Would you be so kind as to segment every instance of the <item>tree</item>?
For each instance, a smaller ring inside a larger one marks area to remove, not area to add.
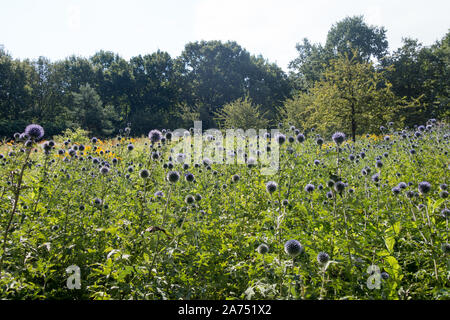
[[[80,86],[80,93],[73,92],[74,99],[73,118],[73,122],[83,128],[85,128],[91,132],[91,134],[99,136],[109,135],[114,131],[114,127],[112,124],[112,120],[116,120],[117,116],[112,106],[103,107],[102,102],[99,96],[93,88],[88,84]]]
[[[217,118],[215,119],[222,123],[224,128],[249,129],[264,129],[268,127],[269,121],[265,117],[265,113],[261,114],[260,110],[260,106],[252,103],[251,99],[247,95],[247,97],[238,99],[232,102],[225,105],[220,111],[216,113]]]
[[[327,39],[325,45],[317,44],[312,44],[307,38],[303,39],[303,43],[297,43],[296,48],[299,56],[289,63],[290,77],[295,84],[297,89],[306,90],[313,87],[315,82],[321,80],[324,70],[328,67],[331,60],[346,54],[350,57],[354,53],[358,54],[357,60],[368,62],[373,59],[381,60],[387,54],[388,43],[386,39],[386,31],[384,27],[368,26],[364,21],[363,16],[356,16],[352,17],[347,17],[332,26],[327,35]]]
[[[290,95],[290,84],[284,72],[277,66],[269,63],[261,57],[253,57],[244,49],[235,42],[203,41],[187,44],[181,55],[177,60],[177,68],[180,74],[181,88],[183,88],[182,101],[198,110],[202,120],[206,125],[211,127],[215,125],[214,120],[215,113],[226,104],[248,95],[266,110],[281,102]]]
[[[450,76],[449,62],[450,58],[450,32],[448,32],[442,40],[429,47],[425,47],[415,39],[405,38],[401,47],[383,61],[383,65],[393,67],[386,71],[389,80],[393,85],[393,91],[399,96],[411,100],[417,99],[419,102],[415,108],[410,108],[404,111],[402,116],[406,117],[406,124],[409,126],[426,121],[431,118],[444,118],[449,116],[448,100],[450,88],[448,80]]]
[[[353,53],[358,53],[358,59],[367,62],[373,59],[381,59],[387,54],[388,42],[386,38],[386,31],[384,27],[368,26],[364,21],[364,16],[354,16],[352,17],[347,17],[332,26],[328,33],[325,46],[325,50],[332,52],[336,56],[346,54],[351,57]]]
[[[283,114],[292,119],[296,111],[304,118],[302,128],[309,129],[314,127],[327,134],[337,130],[343,130],[350,133],[353,141],[357,140],[355,135],[377,129],[382,125],[391,120],[395,109],[399,102],[392,90],[392,86],[385,78],[384,72],[376,70],[372,63],[358,61],[356,52],[350,57],[346,54],[330,62],[330,67],[325,70],[323,79],[319,81],[308,93],[300,94],[297,99],[288,101],[284,108]]]

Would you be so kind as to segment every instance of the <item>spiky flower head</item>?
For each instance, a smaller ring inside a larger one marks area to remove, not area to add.
[[[430,183],[426,181],[423,181],[419,183],[418,188],[418,189],[421,194],[425,194],[429,192],[431,189],[431,185]]]
[[[104,175],[108,174],[110,169],[106,166],[104,166],[100,168],[100,173]]]
[[[141,178],[146,179],[148,178],[150,174],[148,170],[146,169],[142,169],[139,174]]]
[[[323,144],[324,140],[320,137],[316,139],[316,144],[320,146]]]
[[[286,253],[290,256],[294,258],[295,257],[302,253],[303,249],[303,247],[298,240],[289,240],[285,243],[284,248]]]
[[[332,136],[333,141],[338,145],[342,144],[345,140],[346,136],[344,133],[340,132],[335,132]]]
[[[263,255],[267,253],[269,251],[269,247],[265,244],[263,243],[259,245],[257,249],[258,253],[263,254]]]
[[[190,204],[189,205],[194,203],[195,201],[195,200],[194,196],[190,195],[187,195],[185,198],[185,200],[186,204]]]
[[[274,193],[277,189],[277,183],[273,181],[270,181],[266,183],[266,188],[267,192],[271,193],[270,194]]]
[[[193,174],[189,172],[185,174],[185,180],[188,182],[193,182],[195,178]]]
[[[298,139],[296,140],[300,143],[304,142],[305,141],[305,137],[304,134],[300,133],[299,133],[296,138]]]
[[[24,132],[29,138],[34,140],[37,141],[41,139],[44,135],[44,131],[43,127],[37,124],[30,124],[25,128]]]
[[[341,181],[337,181],[334,185],[334,188],[336,192],[340,194],[345,190],[346,184]]]
[[[159,130],[155,129],[153,130],[151,130],[148,135],[149,138],[152,143],[156,143],[160,141],[162,137],[162,133]]]
[[[176,171],[169,171],[167,175],[167,180],[172,183],[176,183],[179,180],[180,176],[178,172]]]
[[[281,145],[286,141],[286,136],[284,134],[278,133],[275,138],[278,144]]]
[[[329,256],[326,252],[320,252],[317,256],[317,261],[320,262],[318,263],[323,265],[325,264],[329,261],[330,257]]]
[[[315,188],[316,187],[312,184],[307,184],[305,187],[305,191],[311,193],[309,192],[313,192]]]

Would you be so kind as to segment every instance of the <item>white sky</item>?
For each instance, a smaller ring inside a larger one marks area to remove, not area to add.
[[[347,16],[364,15],[366,23],[386,27],[390,50],[400,47],[402,37],[415,37],[425,45],[430,45],[443,37],[450,27],[450,0],[367,0],[363,1],[341,0],[166,0],[0,0],[0,42],[13,57],[23,59],[44,56],[53,60],[62,59],[73,54],[89,57],[101,49],[115,52],[127,59],[135,55],[151,53],[159,49],[166,51],[173,57],[178,56],[187,42],[201,40],[234,40],[252,54],[261,54],[271,62],[275,62],[286,71],[289,62],[296,57],[295,45],[305,37],[314,42],[324,43],[328,31],[333,24]]]

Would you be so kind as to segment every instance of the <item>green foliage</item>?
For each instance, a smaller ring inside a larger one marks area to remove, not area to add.
[[[439,185],[448,182],[448,137],[449,125],[437,122],[419,137],[414,137],[414,131],[405,131],[406,139],[395,133],[399,127],[389,126],[386,132],[392,138],[386,142],[382,136],[361,137],[356,143],[344,142],[340,151],[340,174],[347,187],[340,195],[326,185],[330,177],[337,174],[336,159],[338,155],[334,143],[316,144],[314,135],[307,135],[306,141],[283,144],[280,148],[280,170],[270,177],[261,174],[261,163],[252,168],[237,164],[211,164],[212,170],[192,166],[187,170],[195,175],[195,182],[180,181],[170,185],[165,177],[170,169],[186,173],[181,164],[173,161],[174,169],[164,167],[174,143],[167,141],[158,148],[162,159],[149,159],[147,140],[129,138],[106,140],[91,144],[82,130],[67,131],[65,136],[57,139],[55,149],[47,156],[39,145],[26,163],[27,153],[20,152],[22,142],[0,147],[0,153],[6,156],[0,160],[0,257],[0,296],[4,299],[311,299],[448,299],[448,253],[442,252],[442,245],[448,242],[448,218],[441,213],[449,206],[448,198],[441,197]],[[294,260],[284,252],[284,243],[292,238],[298,240],[305,249]],[[66,284],[70,274],[65,270],[74,264],[80,268],[80,289],[68,289]],[[380,288],[371,288],[367,284],[369,279],[381,277],[381,273],[368,274],[369,266],[376,266],[380,272],[387,272],[390,277],[379,278]],[[5,243],[4,234],[17,190],[21,195]],[[416,191],[420,181],[430,181],[430,193],[408,197],[407,191]],[[90,157],[112,163],[106,176],[99,173],[98,164],[86,160]],[[56,154],[56,150],[68,150],[82,142],[86,148],[75,156]],[[381,181],[377,184],[359,172],[368,167],[380,174]],[[382,168],[374,169],[375,160],[382,152],[389,152]],[[401,182],[413,182],[396,196],[391,189]],[[264,183],[271,180],[279,184],[275,193],[268,194]],[[326,265],[318,264],[318,252],[325,252],[331,257]],[[190,205],[184,201],[188,194],[203,196]],[[24,167],[23,184],[17,189],[18,173]],[[141,168],[151,171],[148,179],[139,178]],[[270,249],[263,255],[256,250],[264,242]],[[367,156],[349,160],[349,154],[358,155],[363,150]],[[303,189],[309,182],[317,187],[308,193]],[[291,128],[282,127],[281,132],[290,136]],[[239,181],[231,183],[231,176],[240,175]],[[412,143],[417,150],[416,154],[409,153]],[[131,162],[136,166],[131,173],[127,169]],[[127,148],[129,142],[136,146],[131,152]],[[156,191],[163,191],[163,197],[154,196]],[[101,199],[101,205],[94,205],[95,198]],[[319,160],[322,165],[314,166],[314,160]],[[62,142],[68,139],[72,141],[68,146]]]
[[[253,104],[250,98],[246,97],[243,99],[239,99],[228,104],[224,105],[220,112],[216,113],[218,122],[221,123],[223,128],[238,128],[246,130],[251,128],[258,129],[267,129],[269,122],[265,117],[265,113],[261,114],[260,110],[260,106]]]
[[[288,100],[281,112],[285,121],[294,123],[305,129],[317,128],[324,135],[339,130],[343,130],[351,135],[354,141],[357,135],[366,132],[378,132],[380,126],[392,120],[395,108],[399,108],[401,102],[392,91],[392,86],[385,78],[384,71],[376,70],[373,64],[359,61],[357,53],[353,53],[351,58],[347,55],[331,60],[330,65],[323,73],[323,79],[315,83],[314,87],[305,93],[301,93],[294,99]],[[396,118],[397,123],[401,123],[401,119]]]
[[[103,106],[100,98],[96,91],[88,85],[80,86],[80,93],[73,92],[75,108],[73,112],[73,120],[76,125],[86,128],[91,134],[103,136],[109,135],[114,131],[114,127],[112,121],[117,118],[114,108],[111,106]]]

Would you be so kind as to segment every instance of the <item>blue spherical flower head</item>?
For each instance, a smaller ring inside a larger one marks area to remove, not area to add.
[[[421,194],[425,194],[429,192],[431,189],[431,184],[429,182],[425,181],[421,182],[420,182],[418,186],[418,189]]]
[[[346,136],[344,133],[340,132],[335,132],[332,136],[333,141],[338,145],[342,144],[345,140]]]
[[[323,144],[324,140],[323,139],[319,137],[319,138],[316,139],[316,144],[320,146]]]
[[[334,184],[334,188],[337,193],[341,194],[345,189],[346,185],[342,181],[338,181]]]
[[[277,189],[277,183],[273,181],[270,181],[266,183],[266,188],[267,192],[271,193],[270,194],[274,193]]]
[[[262,243],[264,244],[260,244],[257,249],[258,253],[263,254],[263,255],[267,253],[268,253],[269,249],[269,248],[266,244]]]
[[[41,139],[44,135],[44,131],[43,127],[37,124],[31,124],[26,127],[24,132],[29,138],[34,140],[37,141]]]
[[[298,240],[289,240],[285,243],[284,248],[286,253],[290,256],[294,258],[295,257],[302,253],[303,249],[303,247]]]
[[[276,140],[279,145],[282,145],[286,140],[286,136],[280,133],[280,135],[279,133],[276,137]]]
[[[296,138],[298,139],[296,140],[300,143],[304,142],[305,140],[305,136],[301,133],[299,133]]]
[[[395,187],[394,188],[393,186],[392,191],[394,195],[398,195],[401,191],[401,188],[398,186]]]
[[[106,166],[102,166],[104,167],[100,168],[100,173],[104,175],[108,174],[110,169]]]
[[[309,193],[313,192],[315,188],[316,187],[312,184],[307,184],[305,187],[305,191]]]
[[[147,179],[150,175],[149,171],[146,169],[142,169],[140,172],[140,177],[144,179]]]
[[[159,130],[155,129],[153,130],[151,130],[148,135],[149,138],[152,143],[156,143],[160,141],[162,137],[162,133]]]
[[[322,265],[326,264],[329,260],[330,259],[329,255],[325,252],[320,252],[317,257],[317,261]]]
[[[193,174],[189,172],[185,174],[185,180],[188,182],[193,182],[195,178]]]
[[[167,180],[172,183],[176,183],[179,180],[180,176],[178,172],[176,171],[169,171],[167,175]]]

